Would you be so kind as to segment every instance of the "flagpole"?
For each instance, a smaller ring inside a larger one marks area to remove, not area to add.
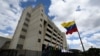
[[[82,47],[82,48],[85,53],[85,50],[81,37],[79,32],[77,28],[77,30],[78,34]],[[75,20],[73,21],[75,22]],[[75,26],[77,27],[77,25]],[[75,24],[76,24],[77,23],[75,23]]]
[[[82,47],[83,51],[85,51],[85,49],[81,38],[78,30],[77,29],[79,37]]]

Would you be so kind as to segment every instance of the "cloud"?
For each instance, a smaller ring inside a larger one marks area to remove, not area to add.
[[[82,46],[80,40],[78,39],[72,39],[74,40],[67,39],[68,44],[70,47],[70,48],[82,50]],[[94,47],[100,48],[99,44],[98,43],[100,42],[95,43],[95,44],[87,40],[91,39],[92,38],[87,39],[89,38],[82,38],[82,40],[85,50],[87,50],[93,46]]]
[[[0,4],[3,4],[1,5],[0,6],[0,18],[1,16],[0,23],[0,33],[1,31],[0,35],[5,36],[6,35],[7,36],[8,34],[8,37],[11,33],[11,36],[14,32],[18,21],[22,11],[22,8],[20,6],[20,1],[18,0],[0,0]],[[8,30],[8,28],[9,28],[9,29]],[[8,32],[8,33],[7,34],[7,32]]]
[[[66,28],[65,30],[61,25],[62,22],[67,22],[73,20],[75,20],[76,23],[81,36],[85,46],[86,46],[86,50],[87,49],[92,46],[98,47],[97,46],[97,44],[93,43],[97,41],[94,41],[94,42],[88,40],[89,39],[93,39],[94,37],[95,36],[95,38],[98,38],[98,36],[94,34],[98,33],[96,32],[100,32],[100,21],[99,23],[100,19],[100,9],[99,11],[100,7],[99,0],[63,0],[65,1],[61,0],[51,0],[51,4],[49,8],[49,12],[48,15],[50,16],[54,16],[53,20],[52,20],[62,32],[66,32]],[[69,44],[73,44],[77,44],[77,47],[75,48],[79,48],[79,39],[77,39],[77,40],[73,38],[76,37],[78,37],[77,33],[73,33],[72,35],[66,35],[66,37],[68,40]],[[79,5],[81,10],[80,11],[76,11],[76,10],[78,7]],[[70,39],[71,38],[72,38],[74,39]],[[73,45],[69,45],[71,46]],[[88,38],[89,37],[91,38]],[[100,49],[100,46],[99,47]]]
[[[29,0],[22,0],[23,2],[27,2]]]
[[[100,42],[100,33],[96,33],[94,34],[89,38],[87,39],[90,41],[96,41]]]
[[[100,2],[99,4],[100,0],[94,0],[96,1],[92,0],[88,1],[90,2],[90,5],[95,6],[96,6],[100,7]]]
[[[20,0],[23,2],[32,1],[36,2],[38,0]]]
[[[3,4],[1,5],[0,6],[0,18],[1,16],[0,23],[0,35],[3,36],[7,36],[11,35],[12,36],[15,30],[21,15],[22,11],[24,8],[21,7],[21,3],[22,4],[21,2],[27,2],[29,1],[34,2],[32,1],[36,2],[38,0],[0,0],[0,4]],[[33,7],[35,6],[33,5],[32,5]]]

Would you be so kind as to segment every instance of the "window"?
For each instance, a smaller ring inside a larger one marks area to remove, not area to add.
[[[38,39],[38,42],[41,42],[41,39]]]
[[[56,34],[53,33],[53,34],[56,38]]]
[[[56,37],[59,39],[60,39],[60,37]]]
[[[51,42],[54,44],[57,44],[53,42]]]
[[[46,36],[51,37],[50,35],[46,33]]]
[[[50,42],[50,40],[46,39],[44,39],[45,41]]]
[[[52,26],[48,24],[48,25],[52,30],[53,27]]]
[[[29,20],[30,19],[26,18],[26,21],[29,22]]]
[[[61,41],[63,41],[62,38]]]
[[[39,20],[42,21],[42,19]]]
[[[39,31],[39,34],[41,34],[41,31]]]
[[[22,27],[22,31],[27,32],[27,30],[23,28]]]
[[[60,35],[59,32],[58,35]]]
[[[60,43],[60,41],[58,40],[56,41]]]
[[[47,22],[45,19],[43,25],[44,23],[44,27],[45,26]]]
[[[43,12],[43,8],[41,11]]]
[[[54,30],[56,33],[58,32],[54,29]]]
[[[46,30],[51,33],[53,33],[48,29]]]
[[[54,37],[53,40],[56,40]]]
[[[28,24],[26,23],[23,24],[28,27]]]
[[[41,23],[40,26],[41,27],[42,27]]]
[[[22,49],[23,47],[23,45],[21,44],[17,44],[17,49]]]
[[[61,44],[63,43],[61,42],[60,42]]]
[[[41,13],[42,18],[43,16],[43,14]]]
[[[62,38],[64,37],[62,36],[61,36]]]
[[[25,36],[24,35],[20,35],[20,38],[25,39]]]
[[[31,14],[29,13],[26,14],[28,15],[26,16],[31,17]]]

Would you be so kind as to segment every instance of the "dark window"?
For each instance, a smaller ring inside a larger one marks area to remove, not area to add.
[[[29,22],[29,20],[30,19],[26,18],[26,21]]]
[[[53,42],[51,42],[54,44],[57,44]]]
[[[28,27],[28,24],[26,23],[23,24]]]
[[[38,39],[38,42],[41,42],[41,39]]]
[[[28,15],[26,16],[31,17],[31,14],[29,13],[26,14]]]
[[[43,14],[41,13],[42,18],[43,16]]]
[[[54,37],[53,40],[56,40]]]
[[[23,47],[23,45],[21,44],[17,44],[17,49],[22,49]]]
[[[45,41],[50,42],[50,40],[46,39],[45,40]]]
[[[56,38],[56,34],[52,34],[55,36]]]
[[[46,36],[51,37],[50,35],[46,33]]]
[[[23,28],[22,27],[22,31],[27,32],[27,30]]]
[[[60,35],[59,32],[58,35]]]
[[[58,40],[56,41],[60,43],[60,41]]]
[[[61,36],[62,38],[64,37],[62,36]]]
[[[41,11],[43,12],[43,8]]]
[[[60,39],[60,37],[57,38]]]
[[[48,24],[48,25],[52,30],[53,27],[52,26]]]
[[[63,41],[62,38],[61,41]]]
[[[61,44],[63,43],[61,42],[60,42]]]
[[[39,20],[42,21],[42,19]]]
[[[41,27],[42,27],[41,23],[40,26]]]
[[[54,29],[54,30],[56,33],[58,32]]]
[[[41,34],[41,31],[39,31],[39,34]]]
[[[25,36],[24,35],[20,35],[20,38],[25,39]]]
[[[48,29],[46,30],[51,33],[53,33]]]

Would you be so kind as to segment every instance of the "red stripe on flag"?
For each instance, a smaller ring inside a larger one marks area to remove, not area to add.
[[[67,31],[66,34],[72,34],[72,33],[77,31],[77,28],[76,27],[72,29]]]

